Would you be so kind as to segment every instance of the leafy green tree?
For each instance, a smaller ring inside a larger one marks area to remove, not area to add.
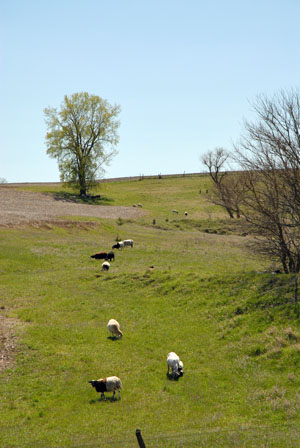
[[[95,183],[97,176],[104,172],[104,165],[108,165],[113,156],[117,153],[116,148],[119,138],[117,133],[120,123],[117,119],[120,109],[119,105],[113,106],[99,96],[91,95],[85,92],[81,92],[65,97],[59,109],[47,107],[44,111],[48,131],[46,135],[47,155],[58,160],[61,180],[80,189],[80,195],[85,196],[87,192]]]

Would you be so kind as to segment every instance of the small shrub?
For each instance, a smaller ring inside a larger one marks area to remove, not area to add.
[[[237,315],[240,315],[244,313],[244,310],[240,307],[238,306],[235,311],[234,313]]]
[[[255,346],[257,347],[254,347],[250,350],[249,355],[255,357],[259,356],[267,352],[266,348],[259,346]]]

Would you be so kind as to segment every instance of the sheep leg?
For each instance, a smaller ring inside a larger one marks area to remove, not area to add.
[[[103,392],[101,392],[101,399],[105,399],[105,396]]]
[[[111,399],[111,401],[114,401],[115,391],[114,389]]]
[[[120,390],[118,390],[119,400],[121,399],[120,394]]]

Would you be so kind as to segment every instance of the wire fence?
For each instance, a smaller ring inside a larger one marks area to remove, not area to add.
[[[101,448],[105,447],[112,448],[167,448],[171,447],[176,448],[220,448],[224,447],[237,448],[279,448],[277,447],[291,448],[300,447],[300,436],[299,427],[295,425],[283,424],[276,425],[276,429],[265,426],[254,426],[236,429],[213,428],[209,429],[202,429],[150,434],[146,432],[141,433],[139,439],[137,432],[127,433],[122,437],[112,438],[103,437],[90,444],[83,441],[80,443],[65,443],[62,445],[49,445],[41,444],[37,441],[32,441],[31,447],[40,448]],[[17,445],[2,445],[6,448],[17,448]]]
[[[138,176],[120,177],[116,178],[112,178],[102,179],[97,182],[103,183],[107,182],[124,181],[141,181],[145,179],[158,179],[186,177],[198,177],[207,176],[210,174],[207,172],[201,172],[187,173],[183,172],[185,173],[175,174],[167,174],[147,175],[141,174]]]
[[[291,448],[300,447],[300,435],[299,426],[294,424],[277,424],[276,429],[265,425],[257,425],[241,427],[237,429],[216,427],[191,430],[151,434],[144,432],[138,437],[138,430],[127,433],[121,438],[107,437],[100,438],[91,444],[83,442],[66,443],[62,445],[47,445],[34,441],[28,446],[38,448],[127,448],[167,448],[171,447],[176,448],[236,448],[278,448],[278,447]],[[2,445],[6,448],[17,448],[17,445]]]
[[[208,176],[208,172],[184,173],[186,172],[178,174],[165,174],[147,175],[141,174],[137,176],[118,177],[114,178],[106,178],[97,180],[98,183],[105,183],[123,181],[137,181],[145,179],[161,179],[168,178],[191,177],[197,177]],[[58,181],[56,182],[29,182],[13,183],[9,183],[1,184],[0,186],[5,187],[16,186],[37,185],[35,186],[42,185],[59,185],[62,183]]]

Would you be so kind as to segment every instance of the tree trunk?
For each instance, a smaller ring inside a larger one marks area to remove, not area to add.
[[[235,218],[234,217],[234,216],[230,208],[226,207],[225,207],[231,219]]]
[[[289,273],[286,262],[286,260],[285,256],[282,256],[281,258],[281,262],[283,267],[284,273],[287,274]]]

